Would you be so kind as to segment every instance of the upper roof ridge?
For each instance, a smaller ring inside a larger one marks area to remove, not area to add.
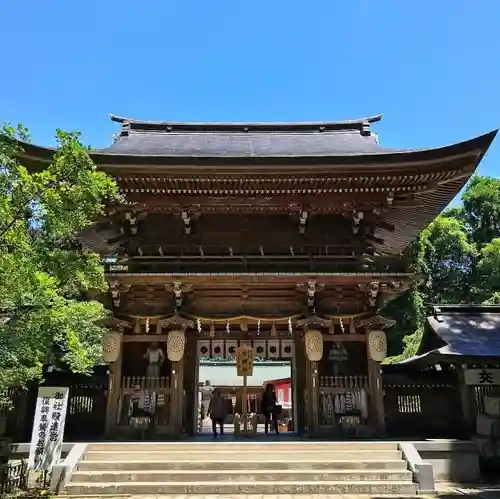
[[[178,122],[156,121],[146,121],[128,118],[110,114],[110,119],[115,122],[130,130],[159,131],[169,132],[173,131],[192,132],[230,132],[237,133],[260,132],[314,132],[348,130],[368,131],[370,124],[381,121],[383,114],[353,120],[335,121],[293,122]]]

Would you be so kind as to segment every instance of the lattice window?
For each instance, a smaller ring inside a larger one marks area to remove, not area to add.
[[[422,412],[420,396],[418,395],[399,395],[397,398],[397,405],[399,413],[420,413]]]

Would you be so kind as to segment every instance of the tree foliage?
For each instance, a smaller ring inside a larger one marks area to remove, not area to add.
[[[412,288],[387,306],[383,313],[397,320],[397,324],[389,334],[390,353],[395,356],[390,360],[395,361],[415,354],[422,334],[428,307],[434,304],[500,304],[500,180],[488,177],[475,176],[469,183],[462,196],[463,206],[445,211],[424,229],[415,245],[419,247],[419,251],[414,252],[414,267],[419,277]]]
[[[76,240],[76,235],[98,217],[107,203],[120,201],[117,186],[111,178],[96,169],[85,147],[80,143],[78,134],[57,131],[58,146],[50,164],[40,171],[33,171],[23,164],[22,144],[30,140],[24,127],[13,128],[6,125],[0,133],[0,307],[3,318],[0,328],[0,388],[20,384],[40,375],[44,363],[63,363],[76,372],[85,372],[94,366],[99,357],[103,328],[97,323],[107,315],[101,304],[87,299],[87,292],[92,289],[103,291],[107,288],[99,256],[84,249]]]

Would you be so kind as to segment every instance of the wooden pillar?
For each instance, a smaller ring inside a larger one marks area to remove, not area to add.
[[[466,385],[465,381],[465,377],[464,366],[456,366],[456,370],[458,387],[460,395],[460,399],[462,412],[463,424],[465,432],[469,437],[474,431],[475,421],[473,420],[472,409],[471,391],[470,387]]]
[[[171,381],[172,397],[171,402],[169,432],[178,437],[182,431],[182,418],[183,410],[184,388],[183,384],[184,364],[184,358],[180,362],[172,362],[172,370]]]
[[[186,420],[184,425],[187,433],[193,436],[197,433],[197,408],[196,399],[198,395],[197,376],[198,365],[197,352],[197,340],[195,335],[186,334],[186,347],[183,373],[184,381],[185,399],[184,403]]]
[[[121,378],[123,354],[123,335],[121,335],[121,341],[118,359],[109,365],[108,389],[106,416],[105,436],[110,436],[113,432],[116,426],[118,416],[117,412],[119,405],[119,398],[121,395]]]
[[[185,365],[185,356],[179,363],[178,382],[178,391],[177,395],[178,399],[178,412],[177,410],[178,417],[177,426],[176,428],[178,436],[184,433],[184,424],[185,402],[184,377]]]
[[[380,363],[370,358],[367,350],[368,373],[369,385],[369,420],[373,430],[380,436],[385,435],[385,417],[382,380],[381,373]]]
[[[309,437],[314,436],[317,431],[317,427],[318,415],[314,412],[317,405],[314,401],[316,392],[314,388],[315,379],[314,372],[314,363],[307,359],[305,360],[306,380],[305,387],[306,397],[307,429],[307,433]]]
[[[306,402],[305,394],[308,384],[307,368],[305,354],[303,339],[298,337],[295,342],[294,355],[294,376],[293,380],[294,388],[294,395],[296,398],[295,404],[297,409],[297,421],[294,421],[295,430],[297,434],[301,434],[305,433],[306,425],[306,414],[308,410]]]
[[[318,366],[318,362],[310,362],[311,384],[311,390],[310,388],[311,398],[310,407],[312,412],[311,429],[310,435],[314,436],[318,434],[319,426],[319,389]]]

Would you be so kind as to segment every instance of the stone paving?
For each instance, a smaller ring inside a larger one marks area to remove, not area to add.
[[[480,499],[500,499],[500,486],[472,485],[447,485],[437,484],[436,487],[438,490],[437,495],[442,497],[459,496],[468,496]]]
[[[496,488],[491,488],[480,486],[459,487],[450,485],[438,484],[436,494],[417,495],[413,496],[405,495],[398,496],[394,495],[387,496],[383,495],[325,494],[305,494],[291,495],[287,494],[269,495],[250,494],[246,495],[230,495],[226,494],[218,495],[190,494],[182,495],[134,495],[106,496],[106,499],[425,499],[448,498],[462,496],[471,496],[481,499],[500,499],[500,487]],[[78,499],[86,499],[81,496]],[[92,499],[98,499],[96,495]]]

